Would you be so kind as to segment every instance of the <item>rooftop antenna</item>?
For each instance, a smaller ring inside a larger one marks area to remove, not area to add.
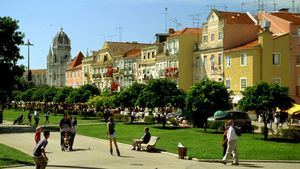
[[[260,0],[256,0],[258,1],[258,12],[262,11],[261,10],[261,1]]]
[[[273,10],[276,11],[276,4],[277,6],[276,0],[274,0],[273,5]]]
[[[228,8],[228,7],[225,3],[224,5],[224,9],[226,13]]]
[[[165,11],[165,29],[168,34],[168,9],[166,6]]]
[[[119,35],[119,41],[122,42],[122,29],[125,27],[121,26],[119,26],[115,28],[118,29]]]
[[[178,22],[177,18],[175,18],[169,17],[169,20],[174,23],[177,30],[182,26],[182,24]]]
[[[109,35],[108,38],[110,41],[113,41],[112,38],[118,35],[113,34],[115,35]]]
[[[297,13],[300,13],[300,7],[298,5],[297,8]]]
[[[193,23],[193,27],[195,27],[199,28],[200,24],[200,15],[202,14],[192,14],[188,16],[191,17],[192,17]]]
[[[90,56],[89,55],[88,48],[86,48],[86,57]]]
[[[244,8],[247,3],[248,2],[242,2],[241,5],[241,12],[244,12]]]
[[[292,10],[295,14],[295,0],[292,0]]]
[[[264,11],[264,0],[261,0],[261,10]]]

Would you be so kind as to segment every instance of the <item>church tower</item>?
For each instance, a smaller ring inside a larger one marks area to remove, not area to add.
[[[71,44],[70,40],[61,27],[61,31],[57,33],[53,40],[52,49],[50,45],[49,53],[47,57],[47,76],[48,74],[47,83],[50,86],[59,87],[63,87],[65,86],[66,78],[66,73],[65,73],[70,63],[71,57]]]

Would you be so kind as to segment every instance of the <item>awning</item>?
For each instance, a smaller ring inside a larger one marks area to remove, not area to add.
[[[294,106],[288,110],[286,111],[290,114],[299,114],[300,112],[300,105],[298,104],[293,104]]]

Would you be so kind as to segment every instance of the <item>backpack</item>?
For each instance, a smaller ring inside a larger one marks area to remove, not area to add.
[[[241,127],[237,126],[234,126],[234,129],[237,136],[241,136],[242,130],[241,132]]]

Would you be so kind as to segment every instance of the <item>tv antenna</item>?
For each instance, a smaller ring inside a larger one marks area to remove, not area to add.
[[[191,17],[192,17],[193,27],[195,27],[199,28],[200,26],[200,15],[202,14],[197,13],[199,14],[192,14],[188,16]]]
[[[295,14],[295,0],[292,0],[292,10]]]
[[[124,27],[123,26],[119,26],[115,28],[118,30],[119,36],[119,41],[122,42],[122,31]]]
[[[273,5],[273,10],[276,11],[276,4],[277,6],[276,0],[274,0]]]
[[[174,23],[177,30],[182,26],[182,24],[178,22],[177,18],[175,17],[176,18],[169,17],[169,20]]]

